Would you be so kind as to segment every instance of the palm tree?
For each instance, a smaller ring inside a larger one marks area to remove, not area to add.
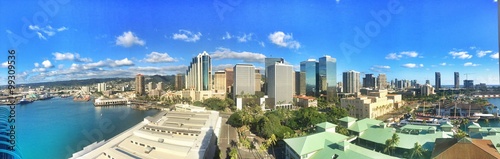
[[[413,145],[415,146],[411,149],[410,150],[409,157],[410,159],[417,158],[421,158],[423,157],[426,150],[424,149],[423,149],[422,145],[421,145],[417,142]]]
[[[399,137],[396,133],[394,133],[391,138],[392,143],[392,147],[393,155],[395,150],[396,147],[399,143],[400,138]]]
[[[388,154],[389,155],[390,155],[392,147],[392,140],[391,139],[387,139],[385,143],[385,147],[383,151],[383,152]]]
[[[469,119],[465,118],[464,118],[462,122],[463,126],[464,124],[465,130],[466,132],[467,130],[467,126],[469,122]]]

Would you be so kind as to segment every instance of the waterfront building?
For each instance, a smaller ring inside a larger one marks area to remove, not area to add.
[[[319,58],[318,69],[318,78],[320,79],[317,79],[319,84],[319,93],[326,94],[328,98],[331,98],[335,96],[337,91],[336,92],[337,86],[337,67],[336,58],[332,58],[331,56],[326,55],[323,57]]]
[[[440,90],[441,88],[441,76],[440,72],[435,72],[435,88],[436,90]]]
[[[459,89],[460,87],[459,72],[454,72],[454,88]]]
[[[464,80],[464,88],[469,89],[473,89],[474,88],[474,84],[473,80]]]
[[[346,93],[355,93],[359,92],[360,88],[360,73],[353,70],[347,72],[343,72],[343,92]]]
[[[233,68],[227,68],[223,71],[225,71],[226,83],[226,92],[231,93],[232,91],[232,87],[234,83],[234,73]]]
[[[387,79],[386,74],[379,74],[377,78],[377,88],[380,89],[387,89]]]
[[[236,96],[250,95],[254,95],[255,93],[255,88],[254,83],[255,85],[255,68],[253,65],[249,64],[236,64],[234,67],[234,83],[233,90],[234,90],[233,94],[233,98],[236,98]]]
[[[135,91],[138,96],[146,95],[145,94],[145,89],[144,85],[145,85],[144,81],[145,79],[143,75],[142,74],[138,74],[137,76],[136,74],[135,83]]]
[[[163,82],[159,82],[158,84],[157,82],[156,89],[162,91],[163,89]]]
[[[390,112],[395,108],[399,106],[402,101],[401,95],[388,95],[388,90],[373,90],[369,92],[367,96],[362,96],[343,98],[341,100],[341,107],[346,108],[349,112],[349,116],[353,116],[359,118],[375,118],[383,115]]]
[[[322,123],[316,124],[316,133],[305,136],[293,138],[284,139],[286,144],[285,149],[285,159],[314,159],[337,158],[379,158],[390,159],[397,158],[384,154],[350,143],[353,139],[341,134],[336,133],[335,130],[337,125],[327,122]]]
[[[267,84],[268,90],[268,98],[266,99],[266,103],[267,107],[272,109],[283,108],[288,108],[288,109],[292,108],[293,92],[293,76],[294,70],[293,72],[293,67],[294,66],[276,62],[274,65],[267,67],[268,71],[268,86]]]
[[[374,78],[373,74],[365,74],[365,77],[363,79],[363,87],[370,88],[375,88],[376,83],[375,76]]]
[[[306,90],[305,83],[305,72],[297,71],[295,73],[295,94],[298,95],[305,95],[305,88]]]
[[[226,91],[226,72],[224,71],[218,71],[214,72],[214,91],[218,93],[225,93]]]
[[[94,102],[94,106],[101,106],[118,105],[123,105],[127,104],[127,102],[128,100],[124,98],[120,98],[108,99],[101,97],[97,99],[96,98]]]
[[[434,87],[433,89],[432,85],[428,84],[424,84],[426,85],[421,86],[421,95],[424,96],[428,96],[434,94]]]
[[[186,89],[191,89],[197,91],[205,91],[212,90],[212,67],[211,58],[208,53],[205,51],[204,52],[199,54],[195,57],[192,60],[186,72],[185,80],[186,82]]]
[[[267,85],[268,80],[267,80],[269,75],[268,72],[268,67],[275,64],[276,62],[283,63],[284,63],[284,59],[282,58],[265,58],[265,63],[264,67],[265,71],[264,76],[265,74],[265,84],[263,85]],[[264,91],[267,95],[267,86],[266,87]]]
[[[305,94],[308,96],[314,96],[318,95],[318,90],[320,89],[316,86],[318,86],[318,82],[319,80],[317,79],[318,75],[318,71],[319,67],[318,62],[314,59],[309,59],[309,60],[301,62],[300,65],[300,71],[305,73],[305,77],[304,81],[301,81],[305,87]]]
[[[107,141],[93,143],[99,146],[92,146],[74,154],[72,158],[95,158],[99,159],[116,158],[124,159],[143,158],[152,158],[159,159],[167,157],[170,159],[203,158],[213,158],[219,154],[215,154],[217,147],[217,139],[220,133],[221,123],[218,111],[206,111],[202,108],[197,108],[193,106],[189,106],[175,105],[176,109],[180,109],[180,111],[163,111],[152,117],[146,117],[144,121],[125,131]]]
[[[186,85],[185,84],[185,76],[184,74],[180,74],[180,73],[176,75],[175,78],[175,90],[180,90],[185,89]]]
[[[102,92],[106,91],[106,86],[107,88],[106,83],[99,83],[98,82],[97,87],[98,92]]]

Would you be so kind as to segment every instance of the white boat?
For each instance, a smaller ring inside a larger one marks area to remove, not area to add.
[[[438,126],[440,125],[440,121],[438,119],[430,118],[427,120],[416,118],[418,119],[406,119],[401,121],[400,124],[403,125],[408,125],[406,124],[415,125],[423,125]]]
[[[472,117],[476,118],[479,117],[479,119],[493,119],[496,117],[492,114],[488,114],[478,113],[474,113]]]

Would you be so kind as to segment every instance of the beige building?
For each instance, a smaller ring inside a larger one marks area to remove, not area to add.
[[[401,103],[401,95],[388,95],[387,90],[375,90],[368,93],[368,95],[364,96],[353,97],[345,98],[341,99],[341,107],[346,108],[349,112],[349,116],[360,118],[370,118],[374,119],[375,118],[383,115],[390,112],[395,108]]]
[[[218,93],[225,93],[226,91],[226,72],[224,71],[218,71],[214,73],[214,91]]]
[[[294,96],[294,100],[296,101],[297,105],[297,106],[305,108],[308,107],[317,107],[317,99],[313,97],[302,95],[298,96]]]
[[[261,74],[259,69],[255,69],[255,91],[262,91],[262,74]]]
[[[135,91],[137,95],[141,96],[145,94],[145,86],[144,88],[145,84],[144,81],[145,79],[143,75],[142,74],[138,74],[137,76],[136,74],[135,83]]]
[[[225,71],[226,79],[226,92],[227,92],[231,93],[232,91],[232,86],[234,82],[234,73],[233,68],[227,68],[223,71]]]
[[[175,90],[183,90],[185,87],[185,75],[183,74],[177,74],[175,77]]]
[[[426,96],[430,96],[428,95],[434,94],[434,87],[433,89],[432,85],[428,84],[424,84],[426,85],[421,86],[421,95]]]

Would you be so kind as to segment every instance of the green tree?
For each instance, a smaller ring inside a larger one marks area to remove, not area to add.
[[[398,144],[399,144],[400,138],[396,133],[393,133],[392,138],[391,136],[392,148],[391,146],[393,153],[394,154],[395,149]]]
[[[336,132],[343,135],[349,136],[350,135],[348,129],[342,126],[338,125],[336,128]]]
[[[467,136],[467,134],[463,131],[460,129],[458,129],[458,131],[454,136],[454,138],[461,139]]]
[[[387,139],[385,142],[385,146],[384,147],[383,152],[388,154],[389,155],[391,154],[392,146],[392,141],[391,139]]]
[[[424,153],[427,151],[417,142],[413,145],[415,146],[411,149],[410,148],[409,156],[407,156],[411,159],[419,159],[424,157]]]
[[[235,127],[240,127],[244,125],[243,120],[242,122],[242,118],[241,116],[242,112],[238,111],[238,112],[233,113],[228,119],[227,123],[232,126]]]
[[[229,154],[231,159],[237,159],[238,157],[238,153],[237,148],[232,148]]]

